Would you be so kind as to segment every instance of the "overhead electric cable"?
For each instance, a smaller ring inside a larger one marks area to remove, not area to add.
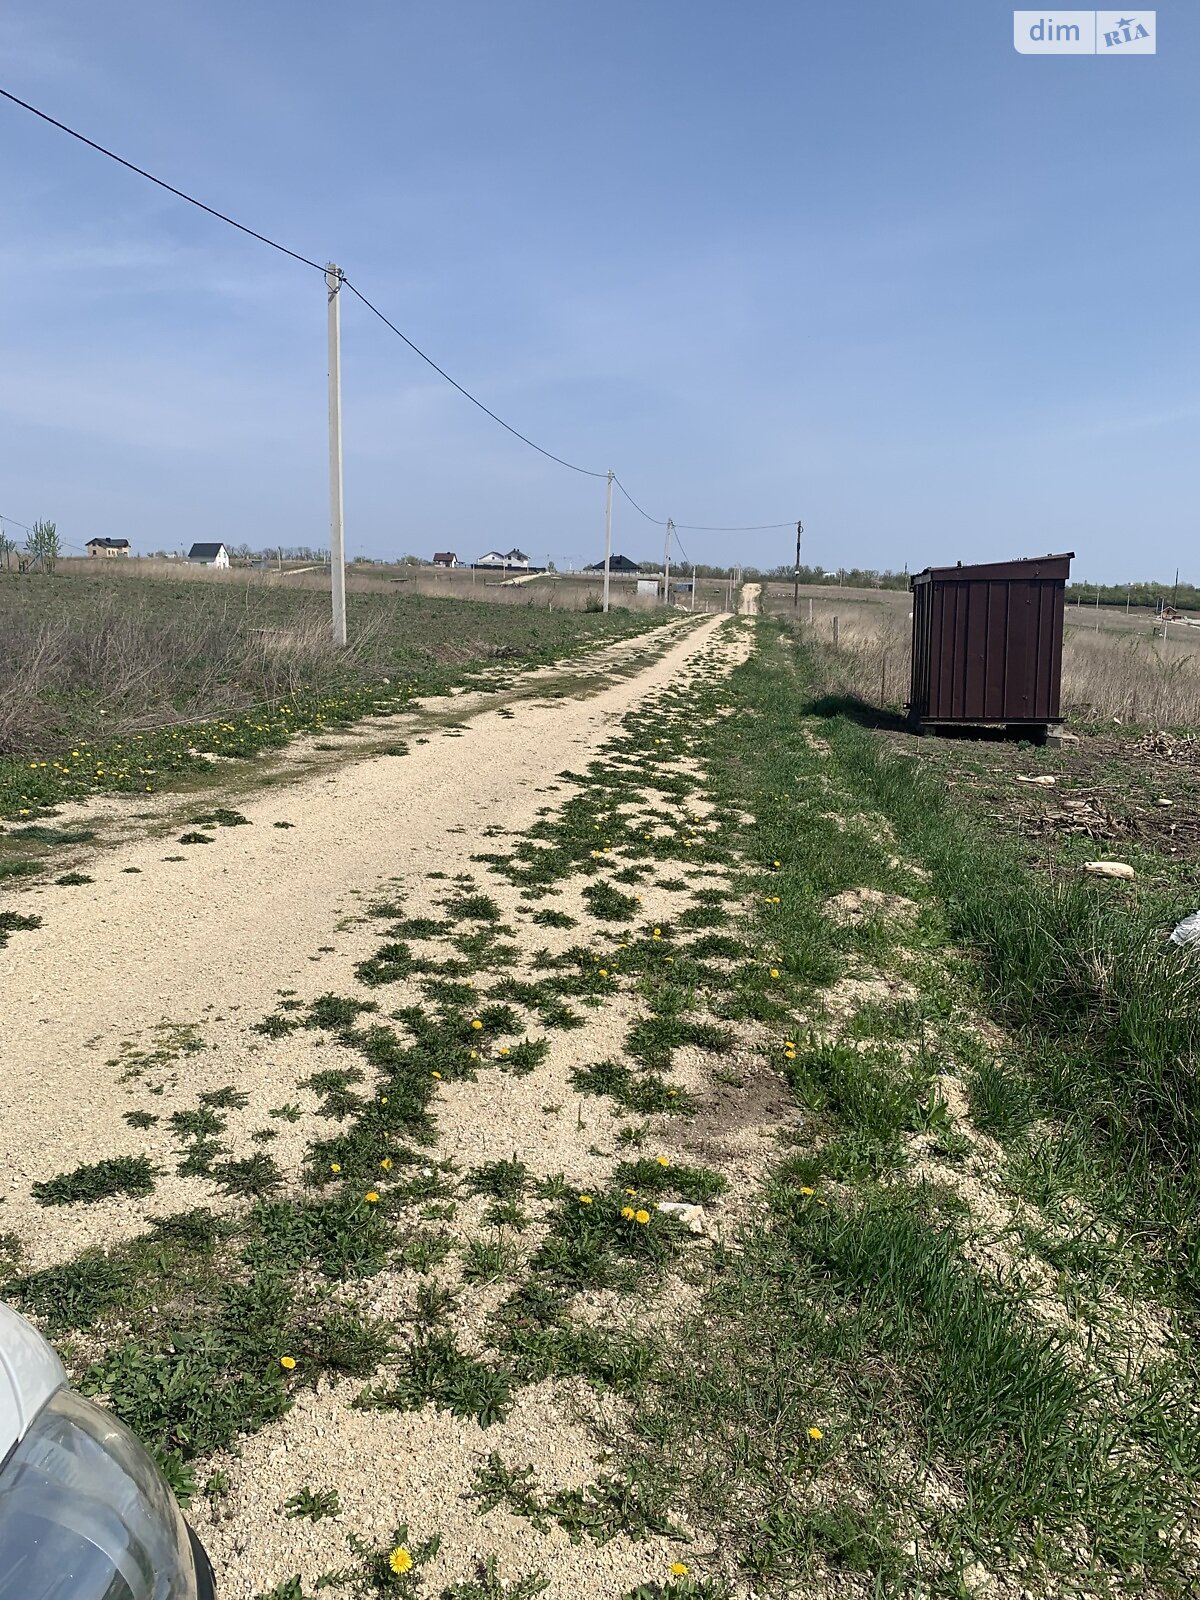
[[[410,339],[347,278],[343,275],[342,282],[357,298],[417,355],[467,399],[507,431],[545,457],[577,473],[596,478],[605,478],[608,473],[592,471],[567,460],[543,448],[500,417],[452,377]]]
[[[326,267],[221,211],[130,161],[0,86],[0,96],[89,148],[196,208],[284,255],[324,275]],[[447,372],[406,335],[342,273],[341,282],[418,357],[469,401],[505,430],[546,458],[579,474],[595,478],[606,478],[608,473],[585,468],[544,448],[499,416]],[[791,521],[774,524],[724,526],[675,524],[689,531],[765,531],[791,526]],[[665,519],[655,519],[643,509],[614,474],[614,481],[630,504],[647,520],[658,526],[666,526]]]
[[[614,482],[628,501],[645,519],[658,526],[667,526],[666,519],[656,519],[642,508],[625,487],[619,478],[614,474]]]
[[[131,162],[1,87],[0,96],[19,106],[97,152],[197,208],[301,263],[323,273],[323,266],[220,211]]]

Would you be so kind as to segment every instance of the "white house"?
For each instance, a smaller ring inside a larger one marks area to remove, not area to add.
[[[449,569],[457,568],[459,564],[456,553],[451,551],[433,553],[433,563],[434,567]]]
[[[529,556],[515,548],[506,553],[493,550],[486,553],[475,562],[476,567],[500,570],[528,570],[530,565]]]
[[[223,543],[194,543],[189,550],[187,560],[194,564],[219,568],[230,568],[230,560],[227,548]]]

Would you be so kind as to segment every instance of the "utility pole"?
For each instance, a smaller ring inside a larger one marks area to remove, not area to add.
[[[607,474],[604,568],[603,577],[603,593],[602,608],[605,613],[609,611],[610,603],[611,526],[612,522],[612,497],[614,472],[610,469]]]
[[[802,522],[798,520],[797,525],[796,550],[794,578],[794,610],[798,610],[801,554],[801,544],[803,529]]]
[[[671,546],[674,525],[671,519],[667,518],[664,557],[664,604],[670,605],[670,568]]]
[[[347,640],[346,620],[343,509],[340,357],[340,291],[342,280],[341,268],[328,262],[325,275],[327,287],[329,460],[330,487],[332,634],[335,648],[345,647]]]
[[[692,582],[691,605],[691,610],[695,611],[696,593],[697,582],[696,577],[696,567],[694,561],[692,564]]]

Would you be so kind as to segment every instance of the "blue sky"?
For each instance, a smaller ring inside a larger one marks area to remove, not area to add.
[[[805,558],[825,564],[898,567],[1075,549],[1081,577],[1200,577],[1196,529],[1200,246],[1200,7],[1158,7],[1159,54],[1131,60],[1018,56],[1010,8],[985,0],[715,3],[711,0],[463,0],[247,4],[43,3],[0,18],[0,84],[314,260],[332,257],[397,324],[491,406],[554,452],[619,475],[650,513],[685,523],[806,522]],[[209,220],[9,105],[0,104],[0,261],[8,294],[0,327],[0,512],[24,522],[50,516],[70,543],[122,533],[144,550],[203,538],[324,545],[327,537],[324,288],[319,276]],[[343,308],[347,547],[376,556],[520,545],[539,559],[595,560],[603,548],[603,485],[553,466],[498,430],[351,300]],[[696,558],[773,564],[791,555],[788,533],[681,536]],[[662,536],[617,497],[614,546],[635,556],[659,555]]]

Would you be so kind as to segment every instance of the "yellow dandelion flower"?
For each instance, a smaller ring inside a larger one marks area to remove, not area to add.
[[[622,1218],[626,1220],[632,1220],[635,1215],[634,1209],[629,1206],[622,1207],[621,1214]]]
[[[330,1164],[330,1172],[335,1175],[340,1173],[342,1169],[340,1164],[335,1162]]]
[[[287,1371],[291,1371],[295,1369],[297,1363],[293,1357],[285,1355],[279,1358],[279,1363],[282,1368]]]
[[[624,1192],[627,1196],[632,1197],[636,1196],[637,1190],[632,1187],[627,1187]]]
[[[601,978],[607,978],[609,974],[608,973],[607,969],[601,968],[598,971],[598,976]]]
[[[781,865],[781,862],[778,860],[773,860],[773,866],[778,869]]]
[[[402,1575],[410,1571],[413,1566],[413,1558],[410,1551],[403,1545],[393,1548],[388,1557],[389,1566],[395,1574]]]
[[[634,1215],[634,1220],[641,1225],[645,1225],[649,1223],[650,1219],[650,1213],[644,1209],[638,1209]]]
[[[391,1157],[385,1157],[381,1159],[379,1164],[381,1169],[386,1171],[391,1169],[393,1165]]]
[[[388,1101],[387,1097],[380,1097],[379,1104],[382,1105],[387,1105]]]
[[[478,1051],[473,1049],[469,1051],[469,1059],[474,1060],[478,1060]]]
[[[436,1080],[441,1080],[442,1076],[443,1075],[439,1072],[434,1069],[431,1073],[431,1077]]]
[[[813,1426],[807,1430],[808,1436],[813,1442],[819,1442],[823,1437],[823,1432],[819,1427]]]
[[[780,976],[780,971],[776,967],[769,970],[771,979],[778,979]]]
[[[378,1193],[372,1190],[367,1192],[364,1197],[366,1202],[371,1205],[378,1203],[380,1197]]]
[[[799,1191],[802,1195],[811,1196],[816,1192],[811,1186],[802,1186]]]
[[[483,1029],[483,1022],[479,1019],[473,1019],[470,1025],[472,1030],[478,1031]]]
[[[687,1575],[689,1570],[688,1566],[684,1563],[677,1561],[671,1564],[669,1570],[672,1577],[682,1577]]]
[[[583,1205],[589,1205],[593,1204],[593,1197],[587,1194],[580,1194],[578,1197],[579,1203]]]
[[[657,1164],[665,1168],[669,1166],[669,1158],[661,1154],[657,1159]]]
[[[661,929],[658,927],[654,927],[652,937],[655,939],[661,939]]]

